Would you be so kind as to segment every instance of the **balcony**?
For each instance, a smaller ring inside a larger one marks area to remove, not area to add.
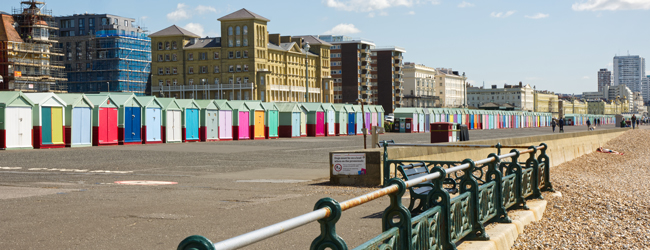
[[[217,84],[195,85],[187,85],[165,86],[152,86],[152,92],[181,91],[191,91],[216,90],[243,89],[250,89],[253,87],[253,83],[245,83],[241,84]]]

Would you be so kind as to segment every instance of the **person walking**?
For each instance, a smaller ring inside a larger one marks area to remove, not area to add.
[[[631,119],[631,124],[632,122],[631,126],[632,124],[633,129],[635,129],[635,125],[637,120],[635,115],[633,115]]]
[[[553,134],[555,132],[556,124],[557,126],[555,119],[553,119],[551,123]]]
[[[591,128],[591,123],[590,119],[587,119],[586,124],[588,128],[588,132]]]
[[[600,121],[599,117],[596,121],[596,125],[599,126],[600,126]]]
[[[564,129],[563,128],[565,124],[565,122],[563,118],[560,118],[559,123],[559,133],[564,133]]]
[[[639,127],[640,121],[641,120],[637,120],[636,123],[637,127]]]

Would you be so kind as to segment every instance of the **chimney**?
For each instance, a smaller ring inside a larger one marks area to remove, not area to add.
[[[273,44],[278,45],[280,44],[281,37],[279,33],[277,34],[269,34],[268,37],[268,41]]]
[[[497,85],[492,85],[492,89],[497,89]]]
[[[291,38],[291,42],[295,42],[300,48],[303,48],[303,38],[302,38],[296,37],[298,38]]]
[[[281,36],[281,38],[280,42],[283,43],[287,43],[291,42],[291,36]]]
[[[521,81],[520,80],[519,84],[520,89],[523,85]]]

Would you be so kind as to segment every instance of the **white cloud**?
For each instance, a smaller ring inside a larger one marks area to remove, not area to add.
[[[334,8],[340,10],[346,11],[363,12],[369,12],[386,9],[388,8],[401,6],[410,7],[414,5],[431,3],[429,4],[438,4],[441,2],[438,0],[323,0],[323,2],[327,7]]]
[[[388,12],[384,11],[382,11],[378,14],[381,16],[388,16]]]
[[[374,12],[370,12],[368,15],[368,17],[372,18],[376,15],[375,14]]]
[[[144,16],[140,17],[141,20],[144,21],[150,17],[147,16]]]
[[[549,14],[538,13],[536,14],[531,16],[527,15],[524,17],[531,19],[541,19],[549,17]]]
[[[322,34],[329,35],[346,35],[358,33],[361,31],[355,27],[354,24],[346,24],[340,23],[342,24],[337,25],[330,30],[327,31]]]
[[[590,79],[590,77],[588,76],[583,76],[582,79]]]
[[[469,3],[464,1],[458,5],[459,8],[474,7],[475,5],[476,4]]]
[[[413,11],[408,12],[409,15],[415,15],[415,12]]]
[[[621,10],[640,10],[638,9],[646,10],[650,9],[650,1],[646,0],[586,0],[579,3],[574,3],[571,8],[575,11],[591,11],[608,10],[612,11]]]
[[[190,17],[186,9],[187,6],[183,3],[178,3],[177,6],[176,10],[172,12],[167,14],[167,19],[174,21],[176,21],[190,18]]]
[[[212,12],[215,13],[217,13],[217,11],[214,7],[210,6],[199,5],[194,9],[201,15]]]
[[[183,27],[183,28],[196,34],[201,37],[202,37],[204,32],[204,28],[201,24],[197,23],[188,23],[188,24]]]
[[[505,12],[493,12],[489,15],[492,17],[497,18],[505,18],[514,14],[517,11],[509,11]]]

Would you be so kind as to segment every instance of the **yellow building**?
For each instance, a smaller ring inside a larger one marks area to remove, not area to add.
[[[283,36],[276,34],[268,35],[267,24],[270,20],[244,9],[217,19],[221,22],[221,37],[212,37],[201,38],[196,34],[174,25],[150,35],[152,44],[152,94],[160,96],[182,98],[244,100],[281,101],[332,102],[332,90],[329,66],[329,51],[331,44],[312,36],[297,37]],[[304,93],[308,93],[307,100]]]
[[[534,112],[542,112],[553,113],[556,117],[559,111],[558,96],[550,92],[540,91],[534,91]]]
[[[588,114],[588,108],[587,103],[579,101],[580,100],[574,100],[570,103],[572,103],[573,109],[573,114]]]

